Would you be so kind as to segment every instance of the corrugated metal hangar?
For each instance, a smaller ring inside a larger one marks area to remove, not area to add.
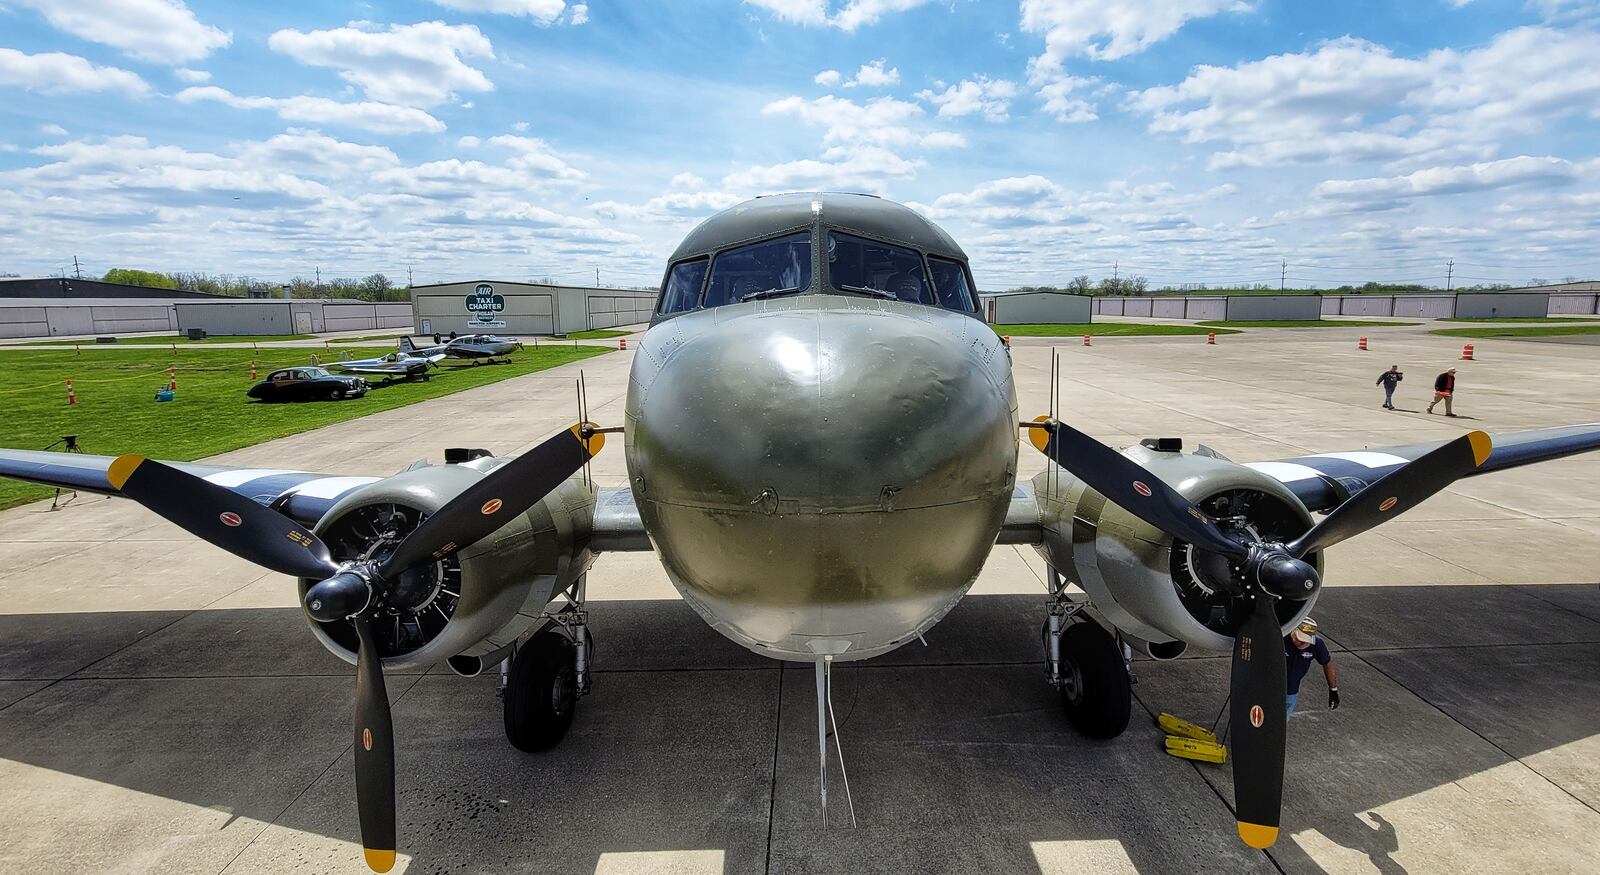
[[[415,286],[411,289],[415,331],[420,334],[449,333],[500,333],[513,336],[532,335],[563,335],[587,330],[645,323],[651,318],[657,293],[652,290],[608,289],[488,280],[480,280]]]
[[[174,302],[179,333],[195,328],[204,329],[209,335],[283,335],[362,330],[378,330],[411,326],[411,305],[404,302],[377,303],[354,300],[248,300],[231,298],[220,300]]]

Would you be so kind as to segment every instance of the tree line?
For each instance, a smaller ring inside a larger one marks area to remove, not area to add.
[[[1131,296],[1152,293],[1206,292],[1211,293],[1242,292],[1266,292],[1280,290],[1267,283],[1224,285],[1210,285],[1203,283],[1186,283],[1175,286],[1168,284],[1152,290],[1148,279],[1143,276],[1119,277],[1104,277],[1097,282],[1085,274],[1073,278],[1064,286],[1044,285],[1015,287],[1007,291],[1014,293],[1040,292],[1089,296]],[[1437,292],[1443,290],[1423,284],[1370,281],[1359,285],[1348,284],[1320,289],[1286,289],[1288,293],[1320,292],[1342,294],[1413,292]],[[1481,283],[1469,286],[1457,285],[1450,291],[1497,291],[1518,287],[1508,283]],[[1542,280],[1534,280],[1531,285],[1545,284]]]
[[[125,268],[113,268],[104,274],[102,281],[145,287],[193,291],[233,297],[280,297],[285,286],[289,287],[292,298],[315,299],[356,299],[370,301],[410,301],[410,288],[396,286],[385,274],[375,273],[359,279],[334,278],[319,282],[298,276],[287,282],[270,282],[246,275],[216,274],[194,271],[164,272]]]

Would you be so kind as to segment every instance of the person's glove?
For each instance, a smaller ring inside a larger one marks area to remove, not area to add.
[[[1337,710],[1340,704],[1340,700],[1339,693],[1337,688],[1330,688],[1329,695],[1328,706],[1330,710]]]

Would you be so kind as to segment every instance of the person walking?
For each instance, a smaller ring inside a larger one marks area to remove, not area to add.
[[[1395,409],[1392,400],[1397,384],[1403,380],[1403,373],[1399,371],[1399,367],[1396,363],[1389,370],[1381,373],[1375,385],[1381,385],[1385,393],[1384,408],[1391,410]]]
[[[1445,416],[1454,417],[1452,406],[1452,398],[1455,388],[1455,376],[1457,368],[1450,368],[1438,375],[1435,381],[1434,387],[1435,393],[1432,401],[1427,408],[1427,413],[1432,414],[1436,405],[1442,400],[1445,406]]]
[[[1317,622],[1307,616],[1284,640],[1287,669],[1287,695],[1286,702],[1287,714],[1291,717],[1295,710],[1300,686],[1313,660],[1322,665],[1329,690],[1328,708],[1335,711],[1340,704],[1336,669],[1332,661],[1330,652],[1320,635]]]

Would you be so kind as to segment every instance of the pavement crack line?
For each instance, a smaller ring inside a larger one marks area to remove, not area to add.
[[[191,615],[194,611],[190,611],[153,630],[147,635],[140,636],[132,641],[84,664],[78,668],[60,677],[54,679],[45,685],[0,708],[2,712],[64,681],[77,678],[81,673],[144,640],[161,632]]]
[[[1435,710],[1453,723],[1459,726],[1492,747],[1510,760],[1516,762],[1560,792],[1591,811],[1600,814],[1600,810],[1537,769],[1521,757],[1514,754],[1442,708],[1426,697],[1417,692],[1396,677],[1364,657],[1357,651],[1347,651],[1354,657],[1419,700]]]
[[[782,663],[777,666],[778,682],[774,715],[774,735],[767,818],[769,823],[765,849],[764,874],[771,875],[772,846],[774,827],[774,815],[776,788],[781,735],[781,716],[784,674]]]
[[[341,747],[325,768],[314,777],[287,803],[267,821],[262,826],[217,873],[223,875],[241,857],[302,798],[328,774],[347,754],[353,752],[354,742],[353,737],[351,743]],[[391,703],[391,709],[401,701],[414,689],[425,675],[406,675],[415,679]]]

